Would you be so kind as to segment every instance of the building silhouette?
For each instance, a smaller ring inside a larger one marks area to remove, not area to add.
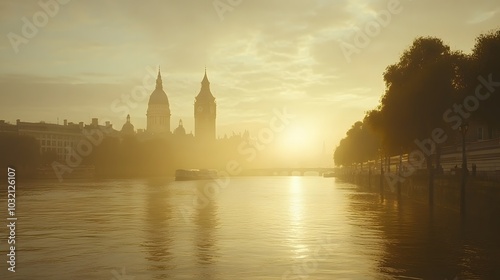
[[[135,134],[135,131],[134,126],[130,121],[130,115],[128,114],[127,116],[126,123],[122,126],[121,133],[124,136],[130,136]]]
[[[213,142],[216,138],[216,105],[215,98],[212,94],[210,88],[210,84],[205,68],[205,73],[201,83],[201,90],[195,98],[194,107],[195,131],[195,138],[200,142]],[[163,89],[161,74],[159,68],[155,91],[151,93],[148,105],[147,114],[147,127],[146,131],[149,135],[162,136],[168,136],[173,134],[170,129],[171,113],[169,106],[169,101],[167,95]],[[182,134],[186,134],[181,120],[179,125],[173,133],[177,135]]]
[[[147,132],[158,135],[166,135],[170,134],[170,120],[171,114],[169,106],[169,101],[167,96],[163,88],[161,76],[159,68],[156,83],[156,88],[152,93],[149,100],[147,112]]]
[[[173,134],[175,135],[182,136],[186,135],[186,133],[185,129],[183,125],[182,119],[180,119],[179,122],[178,127],[174,130]]]
[[[98,118],[92,118],[91,124],[84,124],[84,122],[75,123],[69,122],[65,119],[62,125],[50,123],[45,123],[44,121],[36,122],[23,122],[19,119],[16,120],[16,124],[11,124],[4,121],[6,120],[0,120],[0,133],[8,133],[16,135],[24,135],[34,137],[39,145],[41,155],[52,153],[60,159],[67,159],[76,153],[82,154],[87,152],[88,147],[84,147],[84,142],[88,142],[89,137],[93,138],[99,135],[104,137],[111,136],[119,136],[119,132],[114,129],[109,121],[106,121],[104,125],[99,125]]]
[[[215,140],[216,136],[216,128],[215,124],[216,116],[216,105],[215,98],[212,94],[210,90],[210,83],[207,76],[205,68],[205,74],[201,83],[201,88],[199,94],[196,96],[194,106],[195,128],[195,138],[200,141],[211,141]]]
[[[135,135],[144,140],[159,137],[172,137],[181,142],[189,142],[194,138],[200,143],[210,143],[216,139],[216,104],[215,99],[210,90],[210,84],[206,72],[202,80],[200,92],[195,98],[194,106],[195,128],[195,135],[186,132],[182,120],[179,120],[178,126],[172,133],[170,129],[171,113],[167,95],[163,89],[161,74],[159,68],[155,89],[150,95],[147,112],[147,130],[136,129],[132,123],[130,115],[126,116],[126,121],[120,130],[113,129],[112,125],[108,120],[101,126],[97,118],[93,118],[90,124],[68,122],[65,118],[62,125],[42,122],[22,122],[18,119],[15,124],[10,124],[4,120],[0,120],[0,133],[31,136],[39,142],[40,154],[52,153],[61,159],[67,159],[81,147],[83,141],[87,141],[89,136],[98,132],[105,137],[114,137],[121,138]]]

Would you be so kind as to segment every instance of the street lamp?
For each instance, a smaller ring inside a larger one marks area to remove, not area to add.
[[[403,166],[402,163],[403,147],[400,147],[400,155],[399,159],[398,174],[399,178],[402,178],[402,170]],[[402,198],[401,197],[401,180],[398,180],[398,184],[397,187],[398,187],[397,191],[398,199]]]
[[[461,213],[464,217],[465,213],[466,206],[465,193],[466,180],[467,172],[467,167],[466,146],[466,136],[468,128],[468,123],[464,122],[460,125],[459,129],[461,133],[462,137],[462,172],[461,193],[461,203],[460,207]]]
[[[383,156],[382,149],[379,149],[380,159],[380,192],[382,196],[383,194],[383,178],[384,174],[383,161]]]

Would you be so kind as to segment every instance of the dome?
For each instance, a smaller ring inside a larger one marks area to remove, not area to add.
[[[169,103],[168,98],[165,92],[160,88],[156,88],[151,95],[149,101],[149,105],[153,104],[168,105],[169,105]]]
[[[134,126],[130,123],[125,123],[122,127],[121,131],[123,132],[127,132],[132,131],[132,133],[135,129]]]
[[[182,120],[179,121],[179,126],[175,129],[173,133],[175,134],[173,135],[184,135],[186,134],[185,129],[183,126]]]
[[[135,133],[135,129],[133,125],[133,124],[130,123],[130,115],[127,115],[127,121],[122,127],[121,132],[124,134],[133,134]]]
[[[167,96],[163,89],[162,85],[162,81],[160,71],[160,69],[159,69],[157,78],[156,83],[156,87],[154,91],[152,93],[149,100],[148,104],[150,105],[154,104],[165,105],[169,105],[168,97]]]

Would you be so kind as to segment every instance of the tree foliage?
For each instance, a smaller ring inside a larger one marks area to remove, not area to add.
[[[341,141],[334,154],[335,163],[340,166],[377,158],[374,145],[383,150],[386,155],[394,155],[415,149],[415,140],[429,138],[434,128],[442,128],[448,132],[453,129],[446,121],[443,114],[457,104],[462,104],[467,96],[474,95],[480,82],[479,77],[486,81],[500,82],[500,29],[489,33],[478,36],[472,54],[468,55],[458,51],[454,51],[439,38],[431,37],[420,37],[415,39],[410,47],[405,50],[397,62],[387,67],[383,75],[386,88],[378,106],[375,110],[369,111],[362,122],[356,122]],[[487,102],[480,106],[478,111],[474,113],[473,119],[485,122],[491,126],[500,127],[500,87],[490,95]]]
[[[467,89],[468,94],[474,93],[476,89],[480,84],[477,77],[481,77],[486,80],[491,80],[496,82],[500,82],[500,29],[486,34],[483,34],[476,38],[476,42],[471,57],[472,70]],[[485,122],[493,127],[500,128],[500,88],[497,87],[491,94],[487,101],[483,103],[477,113],[477,118]],[[488,89],[482,88],[483,91]]]
[[[379,142],[379,138],[369,123],[369,119],[365,118],[364,122],[358,121],[352,126],[347,133],[345,138],[341,140],[340,144],[334,153],[334,161],[336,165],[341,165],[345,166],[353,164],[365,162],[377,156],[378,150],[380,145]]]

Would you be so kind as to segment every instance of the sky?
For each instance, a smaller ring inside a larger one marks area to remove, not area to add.
[[[269,0],[146,0],[142,1],[80,0],[0,0],[0,120],[59,123],[63,120],[90,123],[91,118],[99,118],[100,123],[109,120],[117,130],[122,128],[127,112],[136,128],[145,128],[147,104],[160,65],[163,85],[170,102],[172,130],[182,118],[187,132],[194,131],[193,104],[206,68],[212,91],[217,103],[217,135],[221,137],[248,130],[255,136],[268,126],[278,110],[294,116],[285,130],[276,133],[295,139],[287,144],[329,155],[354,122],[363,118],[365,112],[376,107],[385,88],[382,76],[386,67],[397,62],[403,51],[419,36],[438,36],[454,50],[470,52],[478,35],[500,27],[500,2],[489,0],[399,0]]]

